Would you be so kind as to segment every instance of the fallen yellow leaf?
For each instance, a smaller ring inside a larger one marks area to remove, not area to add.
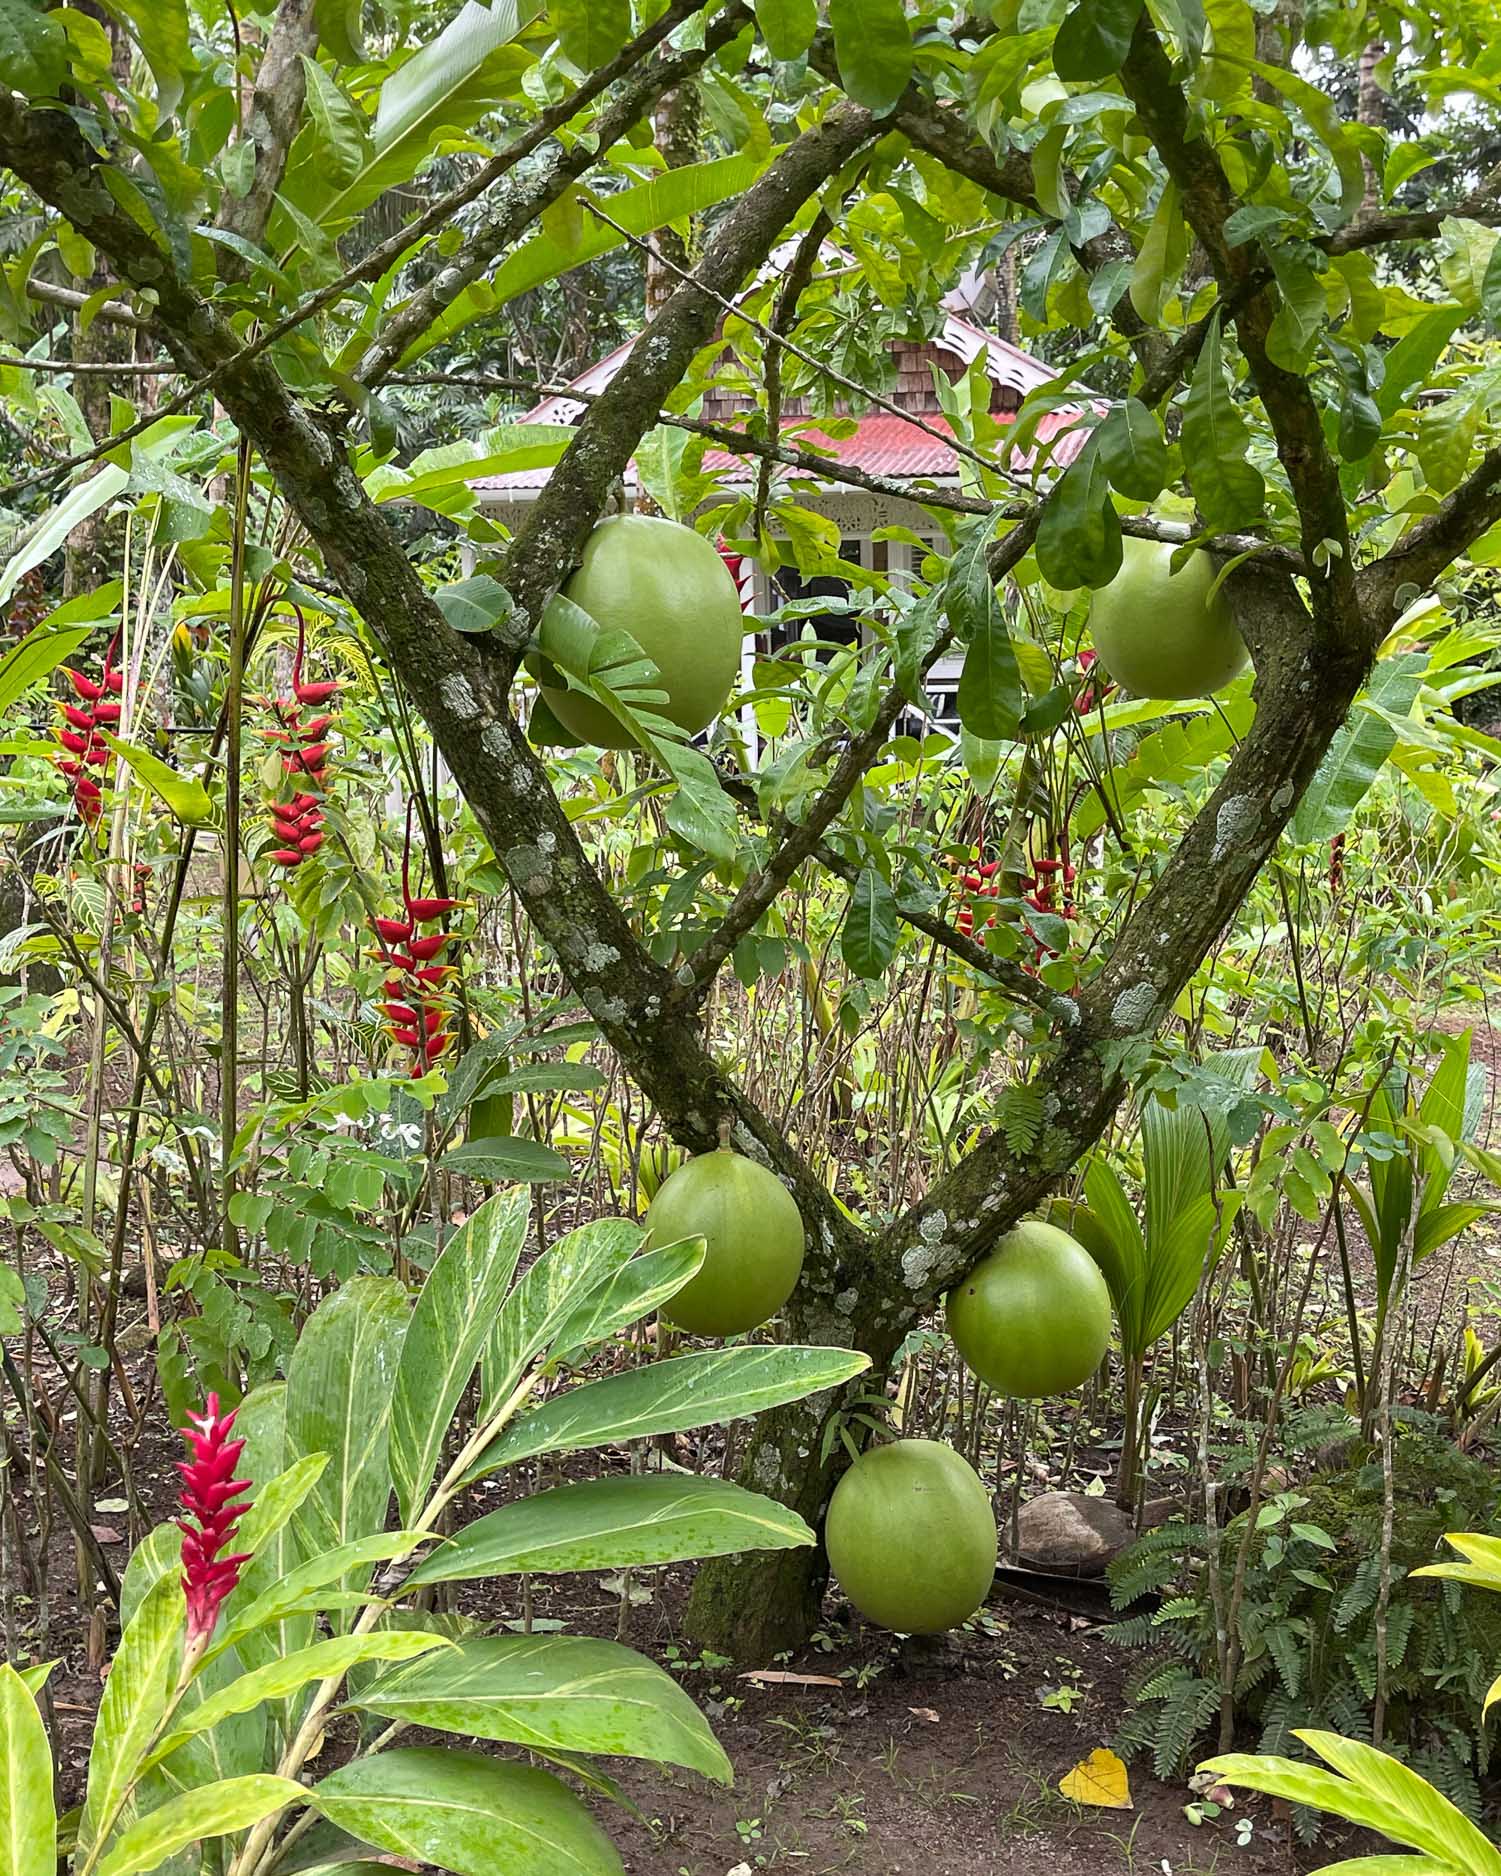
[[[1078,1803],[1099,1808],[1122,1809],[1134,1808],[1130,1793],[1127,1769],[1122,1760],[1109,1749],[1100,1748],[1093,1751],[1062,1778],[1059,1788],[1062,1794]]]

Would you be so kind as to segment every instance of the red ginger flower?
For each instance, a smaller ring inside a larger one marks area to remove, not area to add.
[[[246,1441],[229,1439],[237,1410],[221,1417],[217,1393],[209,1393],[202,1414],[190,1416],[184,1434],[192,1453],[192,1461],[178,1464],[185,1483],[179,1501],[191,1522],[177,1520],[182,1534],[183,1585],[187,1601],[189,1645],[205,1640],[214,1628],[221,1605],[238,1583],[241,1568],[251,1553],[221,1555],[249,1504],[228,1502],[250,1489],[251,1482],[232,1477]]]
[[[99,682],[70,667],[63,667],[77,701],[60,704],[62,719],[70,728],[58,727],[54,733],[61,752],[56,758],[57,766],[67,779],[76,806],[84,822],[92,828],[101,818],[104,804],[100,784],[87,774],[88,767],[104,768],[109,760],[109,751],[98,732],[102,726],[114,726],[120,722],[124,673],[113,666],[117,640],[112,640],[106,652]]]
[[[266,701],[278,724],[259,733],[280,751],[285,784],[295,789],[290,801],[273,800],[266,805],[271,831],[276,844],[269,854],[272,861],[282,868],[296,868],[318,852],[324,840],[324,799],[328,785],[326,769],[331,746],[325,736],[336,720],[331,712],[304,719],[303,707],[330,702],[343,688],[337,680],[304,683],[302,676],[306,644],[305,619],[298,609],[298,637],[290,695]]]

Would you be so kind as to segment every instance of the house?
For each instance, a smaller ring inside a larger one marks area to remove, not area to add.
[[[956,382],[982,354],[993,386],[991,414],[1013,420],[1027,394],[1057,376],[1053,368],[985,329],[969,316],[968,282],[945,300],[942,325],[928,343],[895,342],[896,384],[885,399],[920,423],[882,407],[851,410],[842,396],[833,400],[832,413],[855,417],[851,434],[808,439],[832,451],[838,461],[913,489],[911,501],[826,480],[801,502],[839,525],[842,559],[897,579],[916,570],[924,550],[908,542],[873,538],[884,529],[901,526],[936,545],[934,520],[920,505],[922,487],[958,488],[961,462],[953,447],[931,432],[949,430],[934,385],[935,371]],[[827,574],[805,579],[791,566],[774,570],[727,554],[747,612],[765,616],[788,600],[848,593],[848,584]],[[541,469],[480,478],[473,484],[483,513],[514,531],[550,474]],[[1045,414],[1036,428],[1038,443],[1052,445],[1049,461],[1063,467],[1079,453],[1087,433],[1074,406]],[[957,734],[955,703],[961,659],[955,654],[940,659],[929,672],[929,721]],[[731,487],[754,485],[759,459],[709,449],[703,465]],[[596,396],[607,386],[631,352],[633,341],[618,347],[572,380],[569,389]],[[707,422],[734,427],[751,405],[750,399],[718,387],[707,395],[701,415]],[[547,397],[519,420],[525,422],[572,423],[586,404],[563,393]],[[797,635],[802,622],[747,637],[744,670],[748,690],[752,659]],[[788,398],[783,406],[783,423],[804,423],[810,414],[808,399]],[[846,637],[850,627],[836,613],[819,630],[821,636]],[[626,505],[632,505],[639,492],[633,465],[626,478]],[[830,401],[819,398],[818,414],[830,412]],[[746,721],[753,749],[754,725]]]

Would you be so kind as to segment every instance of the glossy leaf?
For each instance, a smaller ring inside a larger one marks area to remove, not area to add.
[[[1068,9],[1054,41],[1053,57],[1056,74],[1065,81],[1102,79],[1116,73],[1126,56],[1144,0],[1082,0]]]
[[[1296,810],[1290,825],[1291,837],[1300,844],[1321,844],[1343,832],[1395,747],[1398,735],[1384,714],[1358,705],[1337,733]],[[1366,695],[1385,712],[1404,717],[1415,701],[1427,663],[1426,653],[1407,653],[1381,662],[1372,674]]]
[[[565,1360],[628,1328],[664,1305],[702,1266],[705,1254],[704,1239],[696,1238],[642,1252],[611,1272],[559,1327],[552,1341],[557,1358]]]
[[[403,1557],[428,1539],[426,1534],[412,1531],[378,1532],[321,1553],[286,1571],[243,1608],[238,1608],[217,1638],[211,1655],[237,1643],[254,1632],[298,1610],[318,1606],[318,1593],[366,1565]]]
[[[549,16],[564,55],[584,72],[591,72],[609,61],[620,51],[630,34],[631,12],[629,0],[549,0]]]
[[[891,111],[904,93],[913,71],[912,37],[903,0],[830,0],[828,10],[841,86],[852,99],[878,115]]]
[[[407,1322],[407,1299],[403,1286],[391,1279],[360,1275],[323,1301],[300,1335],[289,1366],[286,1401],[286,1438],[293,1451],[326,1451],[331,1462],[291,1520],[305,1554],[310,1556],[379,1530],[384,1524],[391,1486],[388,1458],[388,1429],[401,1345]]]
[[[152,1764],[166,1759],[196,1733],[202,1732],[230,1716],[251,1711],[267,1702],[284,1698],[311,1682],[341,1676],[358,1662],[406,1660],[449,1644],[439,1635],[400,1629],[375,1629],[364,1633],[330,1637],[241,1675],[204,1700],[165,1737],[152,1755]]]
[[[1065,471],[1049,497],[1039,525],[1035,550],[1039,567],[1050,583],[1064,591],[1083,586],[1097,588],[1107,585],[1120,570],[1123,557],[1121,527],[1110,494],[1109,482],[1097,441],[1092,437],[1076,460]]]
[[[529,1196],[524,1187],[493,1197],[480,1206],[451,1237],[423,1283],[403,1342],[391,1412],[389,1461],[402,1521],[412,1522],[424,1503],[456,1405],[477,1364],[515,1270],[529,1224]]]
[[[617,1643],[585,1637],[545,1634],[464,1639],[450,1654],[382,1678],[353,1704],[392,1720],[539,1749],[646,1758],[695,1770],[725,1785],[733,1781],[730,1763],[694,1702],[652,1661]]]
[[[396,1749],[352,1762],[323,1779],[309,1794],[309,1802],[335,1825],[382,1851],[435,1865],[461,1876],[584,1876],[620,1876],[623,1867],[617,1852],[578,1798],[550,1775],[523,1765],[476,1754],[435,1748]]]
[[[569,1172],[568,1161],[554,1149],[540,1142],[517,1135],[469,1140],[445,1154],[441,1162],[445,1170],[456,1176],[498,1183],[543,1183],[566,1178]]]
[[[504,1505],[470,1524],[416,1568],[409,1580],[412,1584],[462,1580],[525,1572],[540,1574],[641,1567],[758,1549],[779,1549],[812,1544],[814,1534],[795,1511],[723,1480],[672,1473],[654,1473],[625,1477],[607,1477],[561,1486]]]
[[[71,532],[121,494],[129,482],[129,471],[115,464],[107,464],[76,484],[47,515],[0,571],[0,607],[9,601],[24,575],[47,560],[63,543]]]
[[[862,869],[851,889],[841,934],[841,954],[846,965],[860,978],[878,978],[883,974],[895,954],[898,936],[896,898],[886,877],[875,868],[867,866]]]
[[[186,1792],[150,1812],[124,1832],[96,1869],[96,1876],[137,1876],[155,1869],[177,1852],[195,1844],[236,1833],[289,1806],[303,1801],[308,1794],[296,1781],[263,1772],[218,1782]]]
[[[29,633],[0,657],[0,717],[6,716],[23,695],[71,657],[92,634],[92,625],[50,630],[41,627]]]
[[[588,1296],[634,1253],[643,1238],[642,1228],[629,1220],[607,1218],[592,1221],[563,1236],[530,1265],[505,1303],[484,1354],[482,1415],[487,1418],[512,1391],[534,1356],[551,1344]]]
[[[957,695],[958,715],[970,733],[984,740],[1006,740],[1016,735],[1026,700],[1016,654],[987,563],[988,529],[977,525],[957,547],[944,588],[944,604],[952,628],[968,642]]]
[[[817,27],[817,0],[754,0],[756,22],[773,58],[786,61],[800,57],[811,43]]]
[[[122,740],[102,729],[99,734],[110,749],[123,760],[137,777],[181,824],[196,828],[212,827],[215,817],[214,802],[197,776],[185,775],[145,748]]]
[[[681,1356],[585,1384],[531,1411],[504,1430],[478,1458],[466,1477],[476,1480],[503,1465],[550,1452],[569,1452],[713,1424],[755,1414],[845,1381],[870,1366],[865,1354],[832,1348],[737,1346]]]
[[[165,1712],[169,1694],[176,1681],[186,1625],[184,1593],[175,1572],[156,1580],[125,1631],[110,1666],[94,1729],[88,1769],[87,1793],[79,1831],[80,1847],[92,1849],[109,1820],[115,1817]]]
[[[1196,363],[1184,414],[1182,435],[1185,473],[1210,531],[1224,531],[1251,525],[1261,519],[1265,497],[1262,473],[1246,460],[1249,443],[1248,426],[1225,381],[1220,325],[1217,315]]]
[[[1132,396],[1111,410],[1095,434],[1099,456],[1112,487],[1131,500],[1153,501],[1166,483],[1168,465],[1166,444],[1156,415]]]
[[[47,1735],[33,1695],[14,1668],[5,1662],[0,1665],[0,1867],[10,1876],[56,1876],[57,1854],[52,1762]]]
[[[63,83],[67,65],[68,41],[62,29],[48,13],[32,5],[30,0],[0,0],[0,82],[32,99],[56,95]]]

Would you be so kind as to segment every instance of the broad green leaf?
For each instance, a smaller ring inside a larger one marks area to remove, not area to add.
[[[1149,1270],[1145,1237],[1117,1174],[1098,1153],[1089,1159],[1084,1186],[1088,1209],[1079,1211],[1064,1226],[1076,1235],[1100,1267],[1109,1287],[1125,1355],[1142,1356],[1151,1344],[1145,1330]]]
[[[568,249],[544,233],[536,235],[509,254],[486,280],[478,281],[462,292],[402,355],[406,365],[439,344],[446,343],[473,321],[491,316],[512,299],[625,244],[626,235],[590,216],[576,245]],[[609,196],[610,218],[630,235],[643,236],[673,221],[702,212],[747,190],[763,166],[750,156],[737,154],[675,169]]]
[[[630,0],[549,0],[549,16],[565,57],[584,72],[592,72],[616,56],[629,38],[631,23]]]
[[[1464,318],[1464,310],[1457,306],[1440,306],[1421,320],[1392,347],[1385,357],[1383,382],[1375,393],[1375,400],[1383,418],[1389,420],[1408,399],[1408,394],[1426,383],[1446,349],[1453,334]]]
[[[896,898],[886,877],[875,867],[863,867],[851,889],[841,935],[841,954],[846,965],[859,977],[870,979],[881,977],[896,951],[898,928]]]
[[[879,116],[895,108],[911,79],[913,64],[912,36],[903,0],[829,0],[829,14],[841,87],[854,100]]]
[[[1259,1791],[1344,1818],[1400,1842],[1412,1843],[1407,1816],[1397,1804],[1374,1796],[1323,1768],[1270,1755],[1261,1756],[1230,1754],[1209,1759],[1201,1768],[1227,1783]]]
[[[1327,303],[1321,281],[1296,248],[1269,246],[1268,255],[1283,299],[1267,335],[1267,352],[1273,363],[1294,374],[1305,373],[1321,335],[1327,314]]]
[[[302,61],[306,82],[306,108],[322,134],[321,158],[332,180],[343,182],[356,175],[369,150],[365,118],[321,63],[304,55]],[[336,0],[333,7],[323,0],[317,16],[328,25],[327,15],[347,5],[353,14],[352,24],[357,39],[361,0]],[[331,44],[325,32],[319,31],[324,43],[346,62],[361,63],[363,55],[356,51],[350,57]]]
[[[672,1473],[652,1473],[635,1476],[600,1478],[554,1488],[504,1505],[464,1527],[454,1538],[419,1565],[409,1579],[410,1584],[462,1580],[525,1572],[541,1574],[642,1567],[758,1549],[779,1549],[812,1544],[813,1533],[795,1511],[723,1480]]]
[[[1036,544],[1037,563],[1047,581],[1062,591],[1084,586],[1095,588],[1106,586],[1121,569],[1123,554],[1121,530],[1098,443],[1093,436],[1053,488],[1042,513]]]
[[[303,1330],[289,1364],[285,1419],[287,1443],[293,1451],[328,1453],[330,1464],[292,1518],[292,1526],[307,1556],[379,1531],[384,1526],[391,1487],[388,1454],[389,1418],[408,1306],[404,1287],[389,1277],[357,1276],[323,1302]]]
[[[163,1575],[152,1587],[123,1634],[110,1667],[93,1733],[86,1796],[79,1832],[80,1848],[91,1851],[111,1819],[115,1817],[165,1712],[169,1695],[176,1681],[186,1626],[184,1594],[177,1574]]]
[[[1160,493],[1167,479],[1167,448],[1158,419],[1140,400],[1130,397],[1112,409],[1095,433],[1099,457],[1112,487],[1130,500],[1152,501]]]
[[[784,61],[798,58],[807,50],[817,29],[817,13],[816,0],[754,0],[756,22],[773,57]]]
[[[530,1265],[504,1304],[484,1355],[482,1419],[491,1416],[516,1386],[532,1359],[542,1350],[553,1345],[559,1333],[596,1288],[632,1256],[643,1239],[642,1227],[628,1220],[604,1218],[591,1221],[560,1238]]]
[[[1407,1831],[1396,1837],[1467,1872],[1467,1876],[1501,1876],[1501,1852],[1463,1813],[1411,1767],[1372,1746],[1322,1731],[1298,1728],[1296,1736],[1354,1786],[1382,1802],[1396,1804],[1409,1820]]]
[[[481,1478],[500,1467],[544,1453],[576,1451],[746,1417],[825,1388],[839,1385],[870,1366],[865,1354],[833,1348],[737,1346],[681,1356],[580,1386],[515,1420],[480,1454],[466,1478]]]
[[[251,1507],[287,1469],[285,1426],[286,1383],[274,1381],[251,1390],[237,1411],[236,1432],[247,1440],[237,1472],[252,1480]],[[225,1606],[224,1620],[232,1626],[242,1611],[275,1586],[299,1563],[305,1553],[291,1516],[262,1538],[242,1571],[240,1583]],[[239,1637],[237,1651],[249,1666],[302,1647],[313,1638],[312,1614],[293,1612],[267,1628]]]
[[[1058,31],[1053,48],[1053,63],[1058,76],[1065,81],[1102,79],[1117,73],[1126,56],[1144,0],[1083,0],[1069,7]]]
[[[363,64],[367,57],[361,34],[363,0],[314,0],[313,15],[320,44],[342,64]]]
[[[465,1639],[441,1658],[383,1678],[364,1690],[354,1704],[392,1720],[545,1750],[631,1756],[682,1766],[728,1785],[734,1779],[730,1763],[693,1701],[654,1663],[617,1643],[567,1635],[511,1635]]]
[[[56,20],[28,0],[0,0],[0,82],[31,99],[56,96],[64,81],[68,59],[68,38]]]
[[[67,494],[50,512],[0,571],[0,607],[11,598],[24,575],[47,560],[62,544],[74,529],[117,497],[129,483],[129,470],[109,463],[72,487]]]
[[[328,1462],[327,1454],[313,1453],[304,1456],[268,1483],[253,1492],[246,1515],[235,1531],[236,1548],[254,1556],[279,1531],[316,1484]]]
[[[1228,531],[1259,522],[1266,502],[1261,472],[1246,460],[1249,438],[1246,420],[1238,408],[1225,380],[1219,319],[1217,314],[1196,364],[1184,413],[1182,436],[1185,473],[1210,531]]]
[[[236,1833],[291,1805],[304,1801],[308,1793],[295,1781],[265,1772],[217,1782],[179,1795],[147,1814],[122,1834],[96,1870],[96,1876],[143,1876],[179,1851],[203,1841]]]
[[[1396,745],[1398,734],[1383,714],[1357,704],[1349,720],[1339,729],[1295,812],[1288,831],[1299,845],[1323,844],[1344,830]],[[1366,694],[1382,711],[1406,716],[1416,698],[1427,663],[1426,653],[1412,652],[1381,662],[1372,674]]]
[[[445,1246],[421,1288],[403,1344],[391,1411],[389,1460],[401,1518],[410,1524],[425,1503],[457,1402],[475,1369],[517,1265],[529,1224],[529,1195],[524,1187],[490,1198],[470,1216]]]
[[[552,1342],[555,1359],[570,1359],[639,1321],[668,1302],[701,1267],[706,1253],[704,1239],[696,1238],[647,1250],[614,1269],[558,1328]]]
[[[189,43],[189,24],[186,0],[110,0],[111,9],[126,20],[142,51],[157,86],[159,111],[163,120],[173,114],[182,95],[186,75],[194,68]]]
[[[715,859],[733,863],[739,849],[739,817],[722,787],[712,762],[697,748],[663,736],[653,741],[652,750],[671,774],[677,786],[667,803],[666,818],[669,829],[687,842]]]
[[[1335,161],[1341,185],[1340,213],[1344,220],[1349,221],[1359,208],[1365,189],[1365,173],[1359,144],[1342,120],[1332,99],[1298,74],[1284,67],[1260,61],[1251,61],[1251,67],[1256,75],[1296,107]]]
[[[1189,255],[1190,237],[1176,185],[1168,178],[1163,184],[1157,207],[1131,268],[1128,291],[1133,308],[1145,322],[1154,326],[1160,323],[1164,307],[1176,285]]]
[[[476,1754],[438,1748],[392,1750],[355,1761],[329,1775],[309,1793],[309,1802],[336,1826],[383,1851],[438,1866],[462,1876],[619,1876],[624,1868],[616,1851],[579,1799],[550,1775],[529,1767]]]
[[[151,1764],[165,1760],[190,1738],[233,1715],[249,1712],[268,1701],[281,1699],[311,1682],[341,1676],[359,1662],[405,1660],[450,1645],[442,1635],[402,1629],[375,1629],[365,1633],[333,1636],[237,1677],[186,1714],[153,1752]]]
[[[46,1732],[33,1695],[14,1668],[0,1663],[0,1866],[8,1876],[56,1876],[57,1834],[51,1753]]]
[[[111,750],[125,762],[137,777],[162,803],[176,820],[189,827],[206,828],[214,824],[214,804],[202,782],[193,776],[184,775],[147,749],[121,740],[102,729],[99,733]]]
[[[1498,238],[1497,231],[1474,221],[1450,216],[1441,222],[1438,257],[1439,271],[1444,284],[1452,296],[1470,313],[1479,313],[1485,310],[1485,284]]]
[[[1128,816],[1133,807],[1155,789],[1174,789],[1203,777],[1212,762],[1225,755],[1249,727],[1255,710],[1247,693],[1221,696],[1217,710],[1171,723],[1143,739],[1128,761],[1106,771],[1101,783],[1118,814]],[[1072,821],[1078,839],[1089,838],[1105,825],[1106,817],[1098,794],[1092,789],[1081,797]]]
[[[31,687],[39,683],[64,662],[92,635],[92,625],[58,630],[37,629],[26,635],[0,659],[0,717],[6,717],[14,705]]]
[[[568,1178],[569,1162],[552,1148],[540,1142],[515,1135],[468,1140],[444,1155],[440,1163],[444,1170],[456,1176],[497,1183],[540,1183]]]
[[[943,591],[943,603],[952,628],[968,643],[960,678],[956,709],[965,728],[983,740],[1003,740],[1015,737],[1026,701],[1016,654],[986,561],[990,530],[982,525],[972,528],[955,551]]]
[[[261,1628],[301,1608],[315,1606],[318,1593],[364,1566],[405,1556],[430,1538],[430,1534],[406,1531],[376,1533],[336,1547],[290,1569],[235,1614],[216,1641],[209,1659]]]

